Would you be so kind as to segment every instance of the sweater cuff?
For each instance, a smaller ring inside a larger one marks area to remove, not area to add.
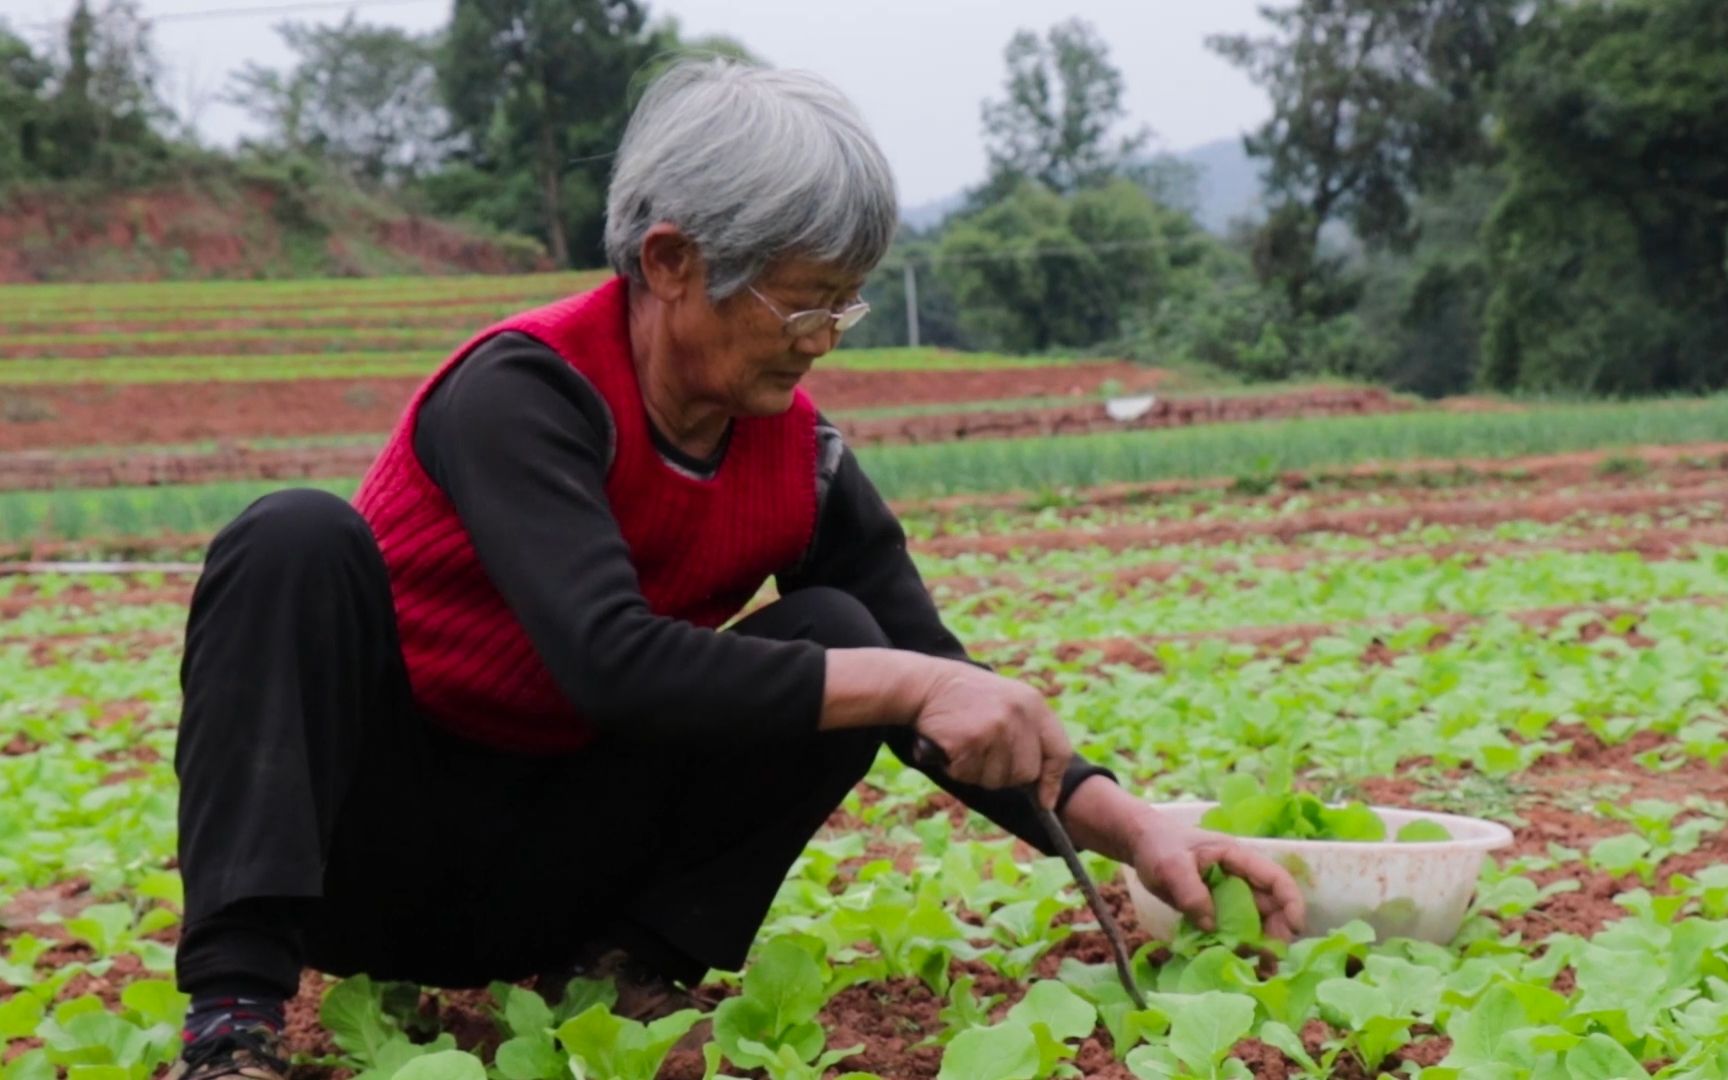
[[[1111,782],[1119,784],[1119,779],[1115,773],[1107,767],[1093,763],[1076,753],[1065,772],[1055,809],[1059,816],[1064,811],[1070,798],[1081,783],[1093,776],[1104,776],[1109,778]]]

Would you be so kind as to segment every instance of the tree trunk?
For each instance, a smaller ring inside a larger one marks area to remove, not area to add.
[[[543,195],[543,208],[546,215],[550,256],[557,267],[566,268],[570,267],[568,244],[562,213],[561,179],[551,125],[552,121],[548,115],[541,120],[538,162]]]

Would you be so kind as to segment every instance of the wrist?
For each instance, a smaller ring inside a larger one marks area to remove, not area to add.
[[[1071,793],[1063,813],[1064,824],[1079,847],[1098,853],[1119,862],[1130,863],[1143,839],[1155,825],[1157,815],[1147,804],[1131,795],[1107,775],[1095,774],[1084,779]]]
[[[888,648],[826,649],[823,714],[818,726],[823,731],[859,727],[910,726],[916,722],[934,690],[938,674],[927,657]]]

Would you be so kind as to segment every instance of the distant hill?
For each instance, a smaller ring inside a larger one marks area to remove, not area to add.
[[[13,189],[0,196],[0,284],[233,278],[352,277],[410,274],[509,273],[552,269],[539,242],[523,237],[491,235],[474,226],[410,212],[379,198],[322,178],[307,184],[253,175],[216,173],[138,189],[95,190],[83,185]]]
[[[1245,216],[1256,217],[1261,213],[1259,167],[1244,151],[1240,137],[1234,136],[1206,143],[1172,156],[1197,168],[1195,218],[1209,231],[1222,234],[1233,218]],[[938,224],[964,203],[964,194],[955,194],[902,209],[902,220],[907,226],[922,230]]]
[[[940,224],[942,220],[961,207],[965,200],[964,194],[958,193],[946,197],[914,206],[902,208],[901,219],[904,224],[913,229],[924,230]]]
[[[1259,217],[1262,212],[1259,172],[1261,166],[1246,154],[1240,136],[1212,141],[1175,155],[1198,170],[1196,218],[1209,231],[1222,234],[1232,219],[1239,217]]]

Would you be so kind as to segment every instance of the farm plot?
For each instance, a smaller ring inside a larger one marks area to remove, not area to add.
[[[495,277],[114,286],[100,290],[52,287],[12,288],[0,316],[0,452],[105,446],[126,454],[141,446],[341,435],[381,437],[391,429],[407,396],[446,354],[479,329],[507,314],[592,287],[606,275],[589,273]],[[879,431],[888,431],[882,411],[945,405],[968,409],[1009,401],[1007,426],[1031,431],[1097,421],[1086,409],[1063,419],[1058,408],[1158,386],[1164,373],[1113,361],[1076,362],[916,349],[846,349],[827,357],[806,384],[829,411],[872,410]],[[900,441],[987,422],[976,416],[919,421]]]
[[[1025,438],[1114,430],[1118,431],[1300,417],[1346,416],[1399,411],[1409,407],[1379,390],[1314,390],[1249,396],[1165,398],[1145,414],[1126,421],[1111,418],[1104,403],[1012,409],[982,408],[953,413],[923,413],[907,418],[880,416],[856,418],[840,410],[830,415],[850,446],[859,447],[897,443],[938,442],[974,437]],[[224,445],[214,449],[150,449],[62,454],[41,451],[0,454],[0,491],[222,482],[264,479],[321,479],[361,475],[383,444],[383,437],[301,439],[292,445]],[[1083,368],[1060,375],[1073,382],[1076,396],[1101,373]],[[1130,380],[1151,381],[1156,372],[1130,371]],[[853,373],[843,370],[825,372],[820,384]],[[945,375],[940,369],[919,374],[919,378]]]
[[[1290,946],[1262,939],[1253,913],[1233,909],[1217,934],[1184,927],[1160,941],[1139,927],[1115,866],[1088,857],[1129,937],[1150,1009],[1137,1010],[1117,983],[1102,936],[1057,859],[1040,859],[885,755],[793,868],[742,980],[714,975],[703,989],[715,1024],[702,1049],[669,1050],[694,1017],[645,1029],[609,1015],[605,987],[554,1011],[521,986],[444,991],[307,975],[290,1014],[299,1077],[715,1077],[1255,1077],[1413,1075],[1450,1078],[1721,1077],[1728,1073],[1728,722],[1723,657],[1728,636],[1728,486],[1714,457],[1651,455],[1647,472],[1592,463],[1423,483],[1355,487],[1343,476],[1252,491],[1225,481],[1154,493],[1119,490],[905,505],[916,557],[951,623],[978,655],[1047,692],[1082,750],[1150,799],[1205,797],[1251,785],[1492,818],[1512,827],[1515,843],[1486,862],[1464,927],[1447,945],[1375,936],[1360,922]],[[4,1080],[140,1080],[172,1056],[183,1002],[170,983],[180,895],[173,867],[175,674],[188,580],[161,574],[0,577],[0,794],[22,812],[0,825],[0,1029],[7,1037]]]
[[[173,365],[118,359],[91,361],[0,361],[0,451],[111,447],[359,434],[381,437],[391,429],[410,394],[445,355],[441,352],[382,359],[363,353],[308,357],[259,356],[242,360]],[[1111,388],[1142,389],[1158,385],[1162,373],[1127,363],[1103,362],[1028,365],[1022,359],[984,355],[942,358],[926,354],[869,356],[861,351],[828,359],[806,379],[809,390],[830,411],[942,404],[981,403],[1032,396],[1055,400],[1089,400]],[[451,334],[446,345],[453,348],[465,335]],[[980,422],[972,415],[949,426]],[[912,359],[925,366],[905,367]]]

